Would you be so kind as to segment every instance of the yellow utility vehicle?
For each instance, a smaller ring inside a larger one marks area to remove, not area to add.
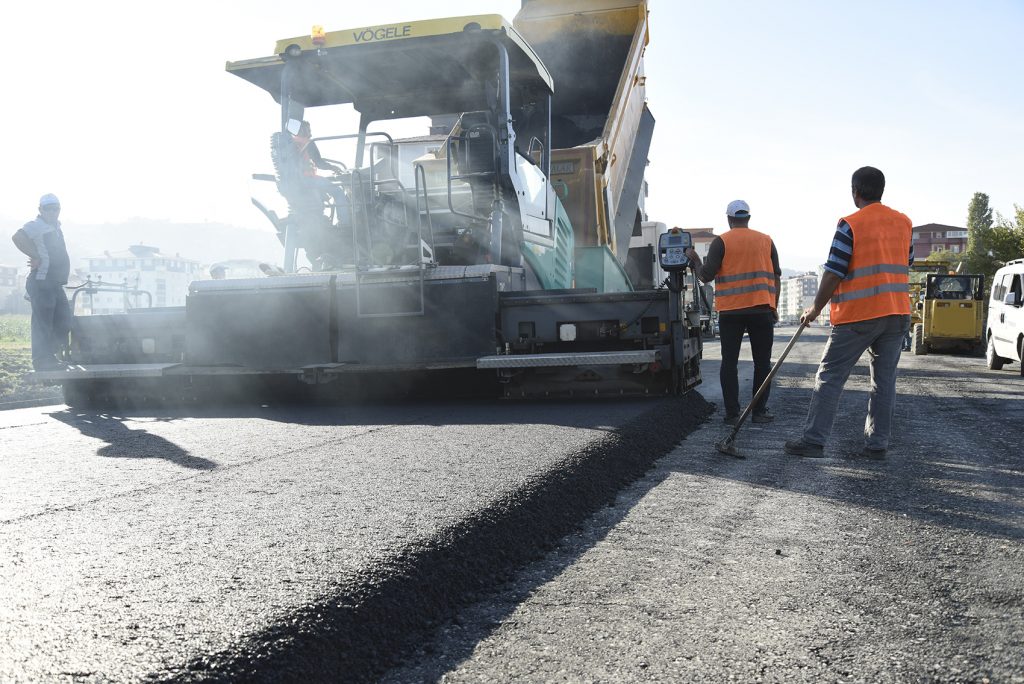
[[[918,305],[924,296],[928,274],[950,274],[955,273],[953,266],[948,260],[934,260],[926,259],[917,261],[910,266],[909,283],[909,292],[911,307],[911,333],[916,325],[922,323],[922,310]]]
[[[913,325],[912,350],[915,355],[922,355],[934,351],[951,351],[956,350],[974,353],[980,352],[984,346],[984,299],[986,294],[983,275],[948,274],[933,274],[928,275],[916,306],[916,311],[921,320]]]

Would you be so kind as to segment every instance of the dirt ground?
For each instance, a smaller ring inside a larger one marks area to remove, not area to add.
[[[26,384],[23,379],[25,374],[31,371],[30,320],[29,315],[17,315],[5,314],[0,316],[0,405],[18,402],[53,398],[57,399],[61,397],[60,388]]]

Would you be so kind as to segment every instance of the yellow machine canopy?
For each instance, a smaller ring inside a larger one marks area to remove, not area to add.
[[[507,52],[510,88],[551,94],[552,78],[533,50],[505,20],[497,15],[481,15],[351,29],[277,41],[277,55],[233,62],[226,65],[228,71],[266,90],[280,103],[282,95],[282,79],[286,61],[293,64],[288,87],[291,97],[309,107],[351,103],[360,112],[374,119],[401,118],[453,112],[483,110],[493,106],[502,51]]]

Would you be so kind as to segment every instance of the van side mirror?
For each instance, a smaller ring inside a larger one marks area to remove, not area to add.
[[[1019,293],[1012,291],[1006,293],[1003,302],[1004,304],[1017,307],[1021,305],[1019,298]]]

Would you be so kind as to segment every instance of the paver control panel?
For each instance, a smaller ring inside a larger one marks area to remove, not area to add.
[[[663,270],[670,272],[684,270],[690,264],[686,254],[686,249],[692,247],[692,239],[689,232],[674,229],[660,235],[659,240],[659,262]]]

